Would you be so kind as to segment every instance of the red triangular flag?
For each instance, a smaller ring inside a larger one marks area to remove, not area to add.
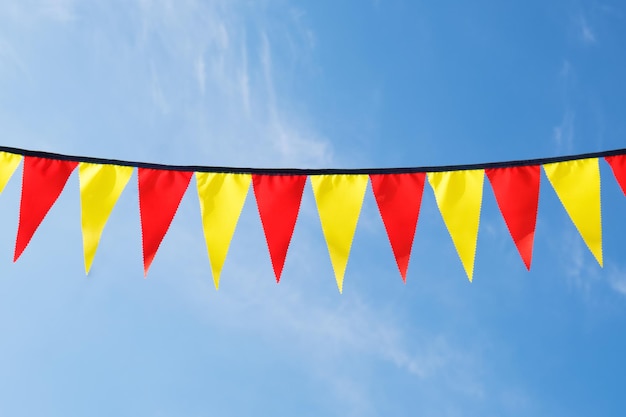
[[[253,187],[262,224],[264,230],[277,283],[279,283],[289,245],[295,226],[307,177],[303,175],[262,175],[252,174]]]
[[[419,215],[425,179],[425,173],[408,173],[406,174],[371,174],[370,178],[374,195],[403,281],[406,282],[406,276],[414,237]]]
[[[77,167],[77,162],[57,160],[38,157],[26,156],[24,159],[19,221],[14,257],[14,262],[19,258],[46,215],[61,193],[71,173]]]
[[[146,168],[138,168],[139,197],[144,267],[144,275],[146,275],[163,238],[167,232],[190,181],[193,173],[169,170],[161,170]]]
[[[613,172],[615,177],[619,184],[624,194],[626,195],[626,155],[618,155],[614,156],[609,156],[604,158],[610,166]]]
[[[512,237],[527,269],[530,270],[538,206],[540,183],[540,165],[535,165],[503,168],[490,168],[485,170],[495,195],[497,203]]]

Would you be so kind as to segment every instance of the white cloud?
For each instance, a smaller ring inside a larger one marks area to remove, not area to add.
[[[205,290],[189,287],[187,296],[196,300],[194,304],[213,325],[245,332],[249,338],[257,331],[262,339],[270,342],[275,354],[297,358],[298,366],[306,371],[308,375],[323,381],[333,402],[346,415],[377,415],[371,394],[379,390],[380,380],[359,376],[384,364],[386,369],[393,368],[403,372],[418,385],[426,388],[419,396],[427,399],[430,390],[457,398],[453,403],[481,400],[489,393],[499,394],[500,387],[489,386],[480,352],[475,352],[469,346],[459,347],[451,343],[445,335],[407,327],[408,321],[390,313],[392,309],[377,309],[360,299],[355,292],[325,302],[320,293],[303,292],[293,286],[286,290],[273,284],[266,285],[255,281],[247,281],[245,286],[220,292],[219,296],[208,302]],[[256,273],[242,266],[229,273],[235,276],[252,276]],[[213,292],[212,283],[208,281],[200,285]],[[231,258],[230,263],[243,266]],[[298,276],[303,282],[308,277]],[[291,343],[284,346],[285,339]]]
[[[557,251],[558,259],[558,269],[563,272],[568,287],[579,294],[585,302],[592,305],[596,302],[598,289],[602,282],[602,269],[597,262],[587,246],[585,242],[569,218],[563,218],[563,216],[568,216],[563,207],[560,206],[562,221],[556,224],[560,224],[561,231],[555,230],[551,233],[559,238],[554,240],[554,244],[553,248]]]
[[[579,35],[581,39],[584,44],[589,45],[596,43],[596,36],[593,30],[589,24],[585,16],[581,14],[578,19]]]
[[[204,95],[206,86],[206,77],[205,70],[206,72],[204,60],[202,56],[199,56],[196,62],[196,73],[199,89],[202,95]]]
[[[36,22],[38,20],[44,20],[61,23],[69,23],[76,20],[78,17],[76,10],[76,0],[4,0],[0,9],[0,16],[8,16],[14,21],[24,23]]]
[[[41,0],[39,12],[44,16],[53,20],[61,22],[69,22],[76,19],[75,6],[75,0]]]
[[[609,284],[612,289],[622,295],[626,297],[626,271],[615,266],[608,267],[609,273],[608,275],[609,279]]]
[[[314,47],[314,35],[310,29],[306,29],[302,16],[286,8],[285,14],[279,23],[287,26],[286,30],[272,30],[277,21],[265,15],[267,6],[260,3],[233,2],[220,1],[205,3],[188,0],[174,6],[167,0],[141,0],[139,4],[142,24],[140,53],[150,53],[156,46],[163,49],[166,60],[149,57],[155,61],[155,73],[152,79],[160,80],[162,96],[166,98],[171,116],[184,119],[186,124],[194,121],[199,125],[191,127],[197,138],[196,144],[211,157],[222,156],[216,163],[222,165],[292,166],[297,165],[317,166],[330,164],[332,156],[330,142],[316,131],[314,120],[304,111],[294,111],[293,100],[282,81],[286,76],[299,77],[306,68],[292,65]],[[193,68],[192,74],[197,87],[193,93],[179,86],[170,86],[168,80],[174,76],[183,77],[188,68]],[[154,100],[158,108],[162,108],[162,100]],[[156,92],[154,80],[150,89]]]
[[[586,248],[581,236],[573,231],[569,230],[563,234],[562,241],[562,253],[565,257],[563,268],[572,285],[581,290],[587,295],[590,290],[591,282],[588,278],[588,267],[586,264],[587,257],[585,252]]]
[[[558,153],[570,153],[573,151],[575,131],[574,125],[575,117],[574,111],[566,110],[559,125],[555,126],[553,129],[553,139]]]
[[[26,72],[26,67],[24,63],[16,51],[12,44],[5,39],[0,38],[0,73],[8,70],[12,68],[15,68],[19,70],[19,72]]]
[[[160,110],[162,114],[167,114],[169,111],[169,107],[160,82],[158,74],[153,64],[151,66],[151,75],[150,88],[153,101]]]
[[[559,75],[563,80],[567,81],[570,76],[570,75],[572,68],[571,64],[568,60],[564,60],[562,64],[561,69]]]
[[[302,9],[298,8],[292,8],[290,11],[290,15],[291,19],[295,26],[295,31],[298,36],[302,38],[304,42],[310,50],[314,49],[316,47],[317,41],[315,34],[307,25],[304,19],[306,15],[306,11]],[[301,49],[300,47],[295,49]]]
[[[79,49],[74,59],[88,66],[95,62],[109,70],[98,79],[99,83],[110,87],[109,91],[122,90],[134,98],[112,107],[129,107],[145,120],[137,120],[133,137],[150,136],[151,149],[173,150],[158,162],[217,165],[274,166],[329,166],[333,157],[331,142],[317,128],[318,123],[291,92],[288,81],[312,75],[310,58],[315,46],[315,35],[306,23],[306,14],[285,4],[278,7],[262,2],[216,0],[208,2],[193,0],[137,0],[122,8],[116,2],[94,2],[88,6],[98,9],[96,13],[79,13],[84,4],[69,0],[40,0],[10,1],[0,11],[0,17],[18,23],[29,40],[56,35],[38,23],[43,20],[72,24],[81,17],[85,25],[75,27],[87,49]],[[0,60],[21,68],[28,68],[29,62],[23,63],[18,59],[29,44],[16,45],[3,40],[0,44]],[[176,129],[176,147],[171,138],[151,133],[152,125],[164,122]],[[142,148],[137,141],[121,143],[119,152],[125,147]],[[129,156],[133,159],[155,158],[155,154],[149,152],[145,155]]]
[[[575,86],[575,72],[569,60],[564,60],[558,73],[558,79],[563,98],[564,106],[565,107],[562,118],[558,125],[554,126],[552,136],[557,153],[569,153],[573,152],[575,132],[575,113],[572,108],[570,96]]]
[[[246,44],[242,42],[241,49],[241,67],[239,71],[239,81],[241,97],[242,102],[245,112],[246,116],[250,116],[250,83],[248,71],[248,54]]]

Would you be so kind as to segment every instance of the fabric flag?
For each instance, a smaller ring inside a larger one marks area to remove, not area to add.
[[[368,181],[368,175],[312,175],[311,182],[323,230],[340,294],[342,291],[343,281],[353,239],[361,209]]]
[[[103,230],[116,203],[131,177],[133,169],[132,167],[100,164],[81,162],[79,166],[79,173],[81,208],[81,221],[83,241],[85,272],[89,273]]]
[[[77,162],[26,156],[24,159],[19,221],[14,257],[14,263],[19,258],[46,215],[61,193],[70,175],[78,164]]]
[[[605,159],[610,166],[613,172],[615,177],[619,184],[624,194],[626,195],[626,155],[618,155],[614,156],[605,157]]]
[[[6,152],[0,152],[0,193],[3,191],[7,183],[14,173],[22,159],[22,156],[18,154],[14,154]]]
[[[565,209],[587,245],[599,264],[603,266],[600,181],[599,163],[597,158],[591,158],[554,163],[545,164],[544,169],[549,180]]]
[[[499,208],[520,255],[527,269],[530,270],[539,198],[541,170],[539,165],[524,166],[503,168],[488,168],[485,172],[491,184]]]
[[[139,198],[144,268],[144,276],[146,276],[156,253],[177,211],[179,205],[191,179],[192,172],[144,168],[138,167],[138,176]]]
[[[289,245],[291,240],[297,219],[306,180],[306,175],[256,175],[251,176],[259,213],[267,242],[271,260],[277,283],[279,283]]]
[[[443,172],[434,172],[428,174],[429,183],[433,189],[439,209],[470,282],[472,281],[482,200],[484,176],[484,170],[478,169],[476,170],[467,170]]]
[[[196,177],[204,234],[214,282],[216,289],[219,288],[220,275],[246,198],[251,181],[251,174],[202,173],[197,171]]]
[[[370,178],[374,195],[403,281],[406,282],[406,275],[420,210],[425,180],[425,173],[412,173],[408,174],[371,174]]]

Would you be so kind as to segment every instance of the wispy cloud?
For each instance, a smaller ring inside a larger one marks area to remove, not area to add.
[[[577,20],[577,24],[581,41],[586,45],[596,44],[597,39],[594,31],[589,24],[586,17],[582,14],[580,14]]]
[[[41,0],[39,7],[39,12],[44,16],[56,21],[63,22],[69,22],[74,20],[77,18],[75,10],[75,0]]]
[[[0,37],[0,71],[4,71],[11,68],[15,68],[22,72],[26,71],[26,67],[24,63],[20,57],[17,53],[13,45],[6,40]]]
[[[241,66],[238,77],[242,104],[244,108],[246,116],[250,116],[250,81],[248,71],[248,56],[247,47],[245,43],[241,43]]]
[[[203,96],[206,88],[206,70],[203,56],[199,56],[196,62],[196,75],[200,92]]]
[[[553,128],[553,139],[558,153],[573,152],[575,129],[574,125],[575,117],[574,112],[568,109],[566,110],[560,123]]]
[[[563,219],[562,228],[560,232],[554,231],[554,236],[560,236],[554,242],[559,246],[554,246],[558,254],[559,270],[563,271],[567,286],[581,296],[581,298],[590,304],[596,303],[598,289],[602,287],[602,269],[598,264],[581,236],[571,223],[570,219]],[[562,207],[558,209],[563,210],[561,216],[567,216]]]
[[[169,107],[160,82],[159,76],[154,66],[155,65],[151,65],[151,70],[150,89],[153,101],[160,110],[162,114],[167,114],[169,110]]]
[[[381,382],[361,375],[381,365],[385,369],[397,369],[416,386],[425,387],[418,397],[429,403],[429,393],[457,398],[452,403],[479,401],[489,392],[499,396],[501,387],[489,386],[480,351],[476,352],[469,346],[456,346],[444,335],[406,327],[401,318],[372,306],[353,293],[327,303],[316,293],[303,293],[293,287],[287,290],[252,282],[234,291],[222,292],[215,300],[208,303],[203,289],[190,288],[188,296],[197,299],[196,308],[205,312],[205,317],[215,325],[229,329],[240,329],[248,333],[261,332],[263,340],[270,341],[274,353],[297,358],[299,365],[309,375],[321,380],[329,392],[319,394],[326,396],[346,415],[378,415],[372,397]],[[235,276],[248,276],[255,273],[241,265]],[[207,282],[207,291],[214,291]]]
[[[10,17],[17,22],[31,22],[39,20],[44,20],[62,23],[68,23],[76,20],[78,17],[75,0],[4,0],[0,9],[0,16],[4,15]]]
[[[561,69],[559,73],[559,77],[565,82],[569,79],[572,69],[571,63],[567,60],[564,60],[561,66]]]
[[[612,289],[621,295],[626,296],[626,271],[615,266],[611,266],[607,269],[609,269],[609,284]]]
[[[162,81],[162,93],[170,104],[171,116],[199,123],[193,129],[201,139],[196,143],[212,156],[223,155],[222,160],[215,163],[235,165],[303,165],[316,166],[329,164],[332,157],[330,142],[319,133],[310,114],[302,111],[294,111],[293,100],[282,79],[299,76],[306,68],[292,65],[314,47],[314,34],[305,25],[302,15],[287,6],[280,22],[281,30],[274,30],[274,18],[264,17],[267,5],[236,1],[204,3],[189,0],[173,6],[166,0],[142,0],[138,2],[141,13],[141,52],[154,49],[155,45],[164,50],[166,60],[155,58],[155,78]],[[191,68],[196,87],[195,91],[169,85],[164,80],[175,74],[182,77]],[[246,22],[245,16],[255,16],[250,22]],[[249,152],[240,152],[244,146]]]
[[[624,18],[624,14],[622,10],[618,7],[612,5],[606,4],[599,4],[597,7],[603,14],[611,17],[616,19],[623,20]]]
[[[177,143],[170,137],[149,133],[155,149],[170,151],[163,162],[195,164],[276,166],[329,166],[333,157],[331,141],[321,133],[313,116],[292,94],[288,80],[303,79],[311,69],[309,59],[315,47],[315,33],[307,26],[305,13],[287,3],[276,8],[264,2],[214,0],[210,2],[191,0],[138,0],[121,9],[112,2],[93,2],[98,12],[81,15],[81,3],[71,0],[9,0],[0,9],[0,17],[9,22],[19,22],[25,33],[40,35],[40,20],[73,24],[82,18],[84,24],[76,31],[87,30],[82,39],[89,47],[77,58],[89,62],[103,62],[109,70],[98,79],[102,85],[118,86],[143,104],[136,106],[128,99],[120,105],[142,109],[140,116],[145,118],[145,123],[136,125],[138,130],[150,130],[158,120],[177,130]],[[25,67],[18,58],[22,51],[0,40],[0,59],[14,66]],[[155,154],[148,151],[147,155],[125,156],[131,159],[155,158]],[[136,142],[122,144],[139,150]],[[121,10],[125,13],[125,18],[114,17]],[[107,16],[112,19],[99,20],[97,16]],[[184,137],[185,147],[179,141]]]
[[[563,270],[573,286],[581,290],[587,295],[590,290],[591,282],[589,279],[589,267],[586,262],[587,259],[586,248],[581,236],[574,231],[569,230],[562,235],[562,246],[564,261]]]
[[[572,106],[571,99],[572,91],[575,86],[575,78],[574,69],[569,60],[564,60],[557,75],[561,91],[564,107],[563,115],[561,121],[553,127],[552,137],[557,153],[570,153],[573,151],[575,135],[575,112]]]

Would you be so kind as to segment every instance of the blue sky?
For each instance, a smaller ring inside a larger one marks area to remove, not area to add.
[[[89,276],[83,273],[78,185],[76,172],[17,264],[11,264],[19,207],[20,175],[14,176],[0,198],[0,266],[0,415],[23,416],[239,416],[243,415],[306,416],[500,416],[552,416],[623,415],[625,373],[626,275],[623,244],[625,199],[605,163],[601,163],[605,268],[597,266],[543,175],[532,271],[527,273],[499,213],[490,187],[485,187],[473,284],[468,283],[430,189],[426,187],[406,285],[402,284],[373,197],[368,189],[346,274],[343,295],[338,294],[309,183],[280,285],[275,282],[254,200],[250,192],[224,268],[219,292],[214,289],[202,234],[197,196],[190,187],[155,259],[147,279],[143,279],[136,173],[114,209]],[[461,164],[565,155],[624,147],[626,93],[624,48],[626,11],[618,1],[420,2],[393,0],[323,2],[216,0],[4,0],[0,6],[0,131],[3,145],[70,154],[173,164],[268,167],[386,167]]]

